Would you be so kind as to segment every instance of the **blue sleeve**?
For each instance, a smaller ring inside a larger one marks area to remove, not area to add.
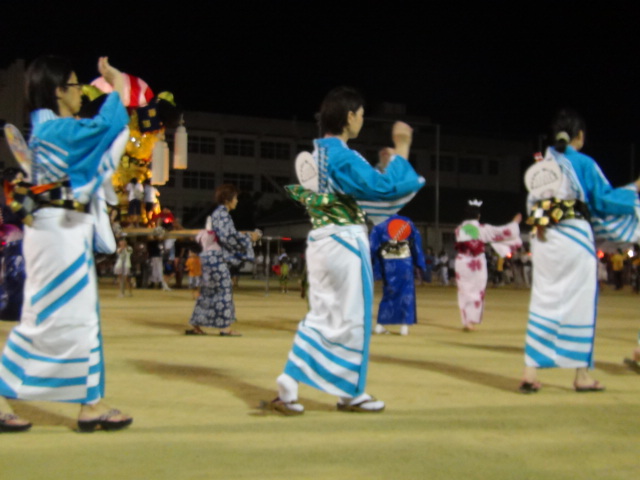
[[[638,194],[634,190],[623,187],[621,188],[613,188],[608,181],[595,161],[591,158],[574,150],[565,152],[565,155],[571,162],[582,185],[590,211],[600,216],[628,214],[635,214],[634,205]]]
[[[251,245],[251,239],[247,234],[239,233],[236,229],[232,219],[225,207],[219,207],[212,215],[212,224],[216,234],[218,242],[225,252],[233,254],[237,253],[242,254],[246,253]]]
[[[382,241],[382,237],[381,233],[385,230],[379,226],[382,225],[386,225],[386,223],[380,224],[372,229],[370,236],[370,248],[374,280],[382,280],[382,260],[379,254],[380,249]]]
[[[90,170],[90,165],[84,165],[90,161],[95,161],[94,152],[98,152],[100,156],[105,152],[118,135],[129,122],[129,118],[125,109],[121,102],[118,94],[110,93],[95,117],[88,119],[61,118],[54,121],[45,122],[35,134],[43,140],[50,141],[70,154],[66,159],[70,165],[79,169],[83,166]]]
[[[344,148],[337,152],[332,152],[329,168],[329,175],[338,188],[346,194],[353,196],[356,200],[385,201],[395,200],[417,191],[425,184],[425,180],[418,175],[407,160],[397,155],[389,164],[385,172],[381,172],[372,167],[368,162],[355,151]]]
[[[411,228],[410,247],[413,261],[414,265],[424,272],[426,272],[426,263],[424,253],[422,247],[422,240],[420,232],[416,228],[412,221],[411,223]]]
[[[75,191],[93,183],[97,177],[101,177],[108,168],[102,168],[102,163],[110,161],[105,155],[114,141],[127,125],[129,121],[129,117],[117,93],[110,93],[96,116],[89,119],[60,118],[42,123],[34,131],[34,136],[38,138],[40,142],[47,142],[63,153],[64,168],[74,190]]]

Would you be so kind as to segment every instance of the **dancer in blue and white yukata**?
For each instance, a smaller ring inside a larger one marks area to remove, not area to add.
[[[389,333],[385,325],[400,325],[400,335],[408,335],[410,325],[417,323],[414,271],[416,266],[424,273],[426,268],[421,235],[409,218],[398,215],[393,215],[383,222],[375,226],[370,234],[371,253],[374,276],[376,280],[383,280],[383,297],[379,305],[377,323],[374,331],[379,334]]]
[[[610,241],[636,243],[640,235],[640,203],[638,199],[640,179],[624,187],[613,188],[593,159],[580,152],[585,142],[585,123],[575,112],[564,110],[559,113],[552,126],[552,145],[544,156],[526,172],[525,181],[529,190],[528,208],[530,213],[528,223],[535,226],[531,239],[533,275],[526,340],[524,377],[519,389],[523,393],[538,392],[537,369],[542,368],[571,368],[576,370],[574,387],[577,392],[595,392],[604,390],[604,386],[590,376],[589,369],[594,365],[593,354],[597,297],[597,254],[595,246],[595,236]]]
[[[320,106],[319,123],[322,138],[314,140],[313,162],[317,168],[317,185],[313,190],[299,185],[287,187],[291,196],[307,207],[313,227],[308,236],[306,255],[308,270],[310,311],[300,323],[283,374],[277,378],[279,396],[269,404],[270,408],[285,414],[301,414],[305,408],[298,401],[298,383],[302,382],[338,397],[338,409],[344,411],[380,412],[386,405],[365,392],[372,318],[373,282],[368,238],[365,223],[365,212],[370,212],[372,220],[378,224],[407,203],[426,182],[418,176],[407,160],[412,132],[409,126],[398,122],[394,127],[393,137],[397,154],[382,174],[356,152],[348,148],[346,142],[358,136],[363,123],[363,100],[357,92],[349,88],[341,87],[331,91]],[[298,169],[300,182],[305,182]]]
[[[32,133],[29,145],[33,158],[29,180],[33,186],[26,187],[35,205],[32,214],[25,209],[24,252],[27,276],[24,291],[25,300],[20,323],[10,333],[0,361],[0,396],[13,399],[69,402],[81,404],[78,420],[79,431],[92,431],[98,428],[114,430],[128,426],[133,418],[107,406],[104,400],[104,364],[99,312],[97,283],[93,252],[94,247],[110,253],[115,252],[115,242],[106,211],[104,198],[127,141],[129,117],[122,103],[123,83],[122,73],[110,66],[106,57],[99,58],[98,70],[114,88],[94,118],[78,120],[73,117],[81,107],[81,87],[70,63],[58,57],[41,57],[32,63],[26,73],[28,98],[31,108]],[[10,413],[0,413],[0,431],[27,430],[31,424]],[[5,412],[8,406],[0,405]]]

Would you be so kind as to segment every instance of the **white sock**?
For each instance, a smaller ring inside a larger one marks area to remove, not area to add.
[[[400,335],[408,335],[409,333],[409,326],[405,324],[401,326]]]
[[[362,409],[369,410],[379,410],[384,409],[385,405],[383,401],[379,400],[374,400],[368,393],[364,393],[356,397],[340,397],[341,404],[354,405],[359,404]]]
[[[386,329],[383,325],[379,324],[376,324],[375,331],[376,334],[381,334],[385,332],[386,330]]]
[[[278,395],[281,400],[286,403],[298,401],[298,382],[291,377],[287,374],[283,373],[277,379],[278,391]]]

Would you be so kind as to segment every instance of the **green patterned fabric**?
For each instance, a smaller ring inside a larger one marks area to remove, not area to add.
[[[319,228],[330,224],[347,225],[365,224],[366,221],[364,213],[357,204],[354,199],[346,195],[329,193],[323,194],[316,193],[305,188],[300,185],[291,185],[284,187],[291,198],[305,206],[310,216],[313,229]]]

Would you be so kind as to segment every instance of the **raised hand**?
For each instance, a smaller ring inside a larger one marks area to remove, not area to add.
[[[412,140],[413,129],[407,124],[398,120],[393,126],[392,131],[392,139],[395,146],[396,153],[406,159],[409,157],[409,152]]]
[[[108,57],[104,56],[105,57],[99,57],[98,64],[98,71],[102,76],[114,89],[120,96],[122,101],[124,102],[124,81],[123,74],[117,69],[109,64]]]

